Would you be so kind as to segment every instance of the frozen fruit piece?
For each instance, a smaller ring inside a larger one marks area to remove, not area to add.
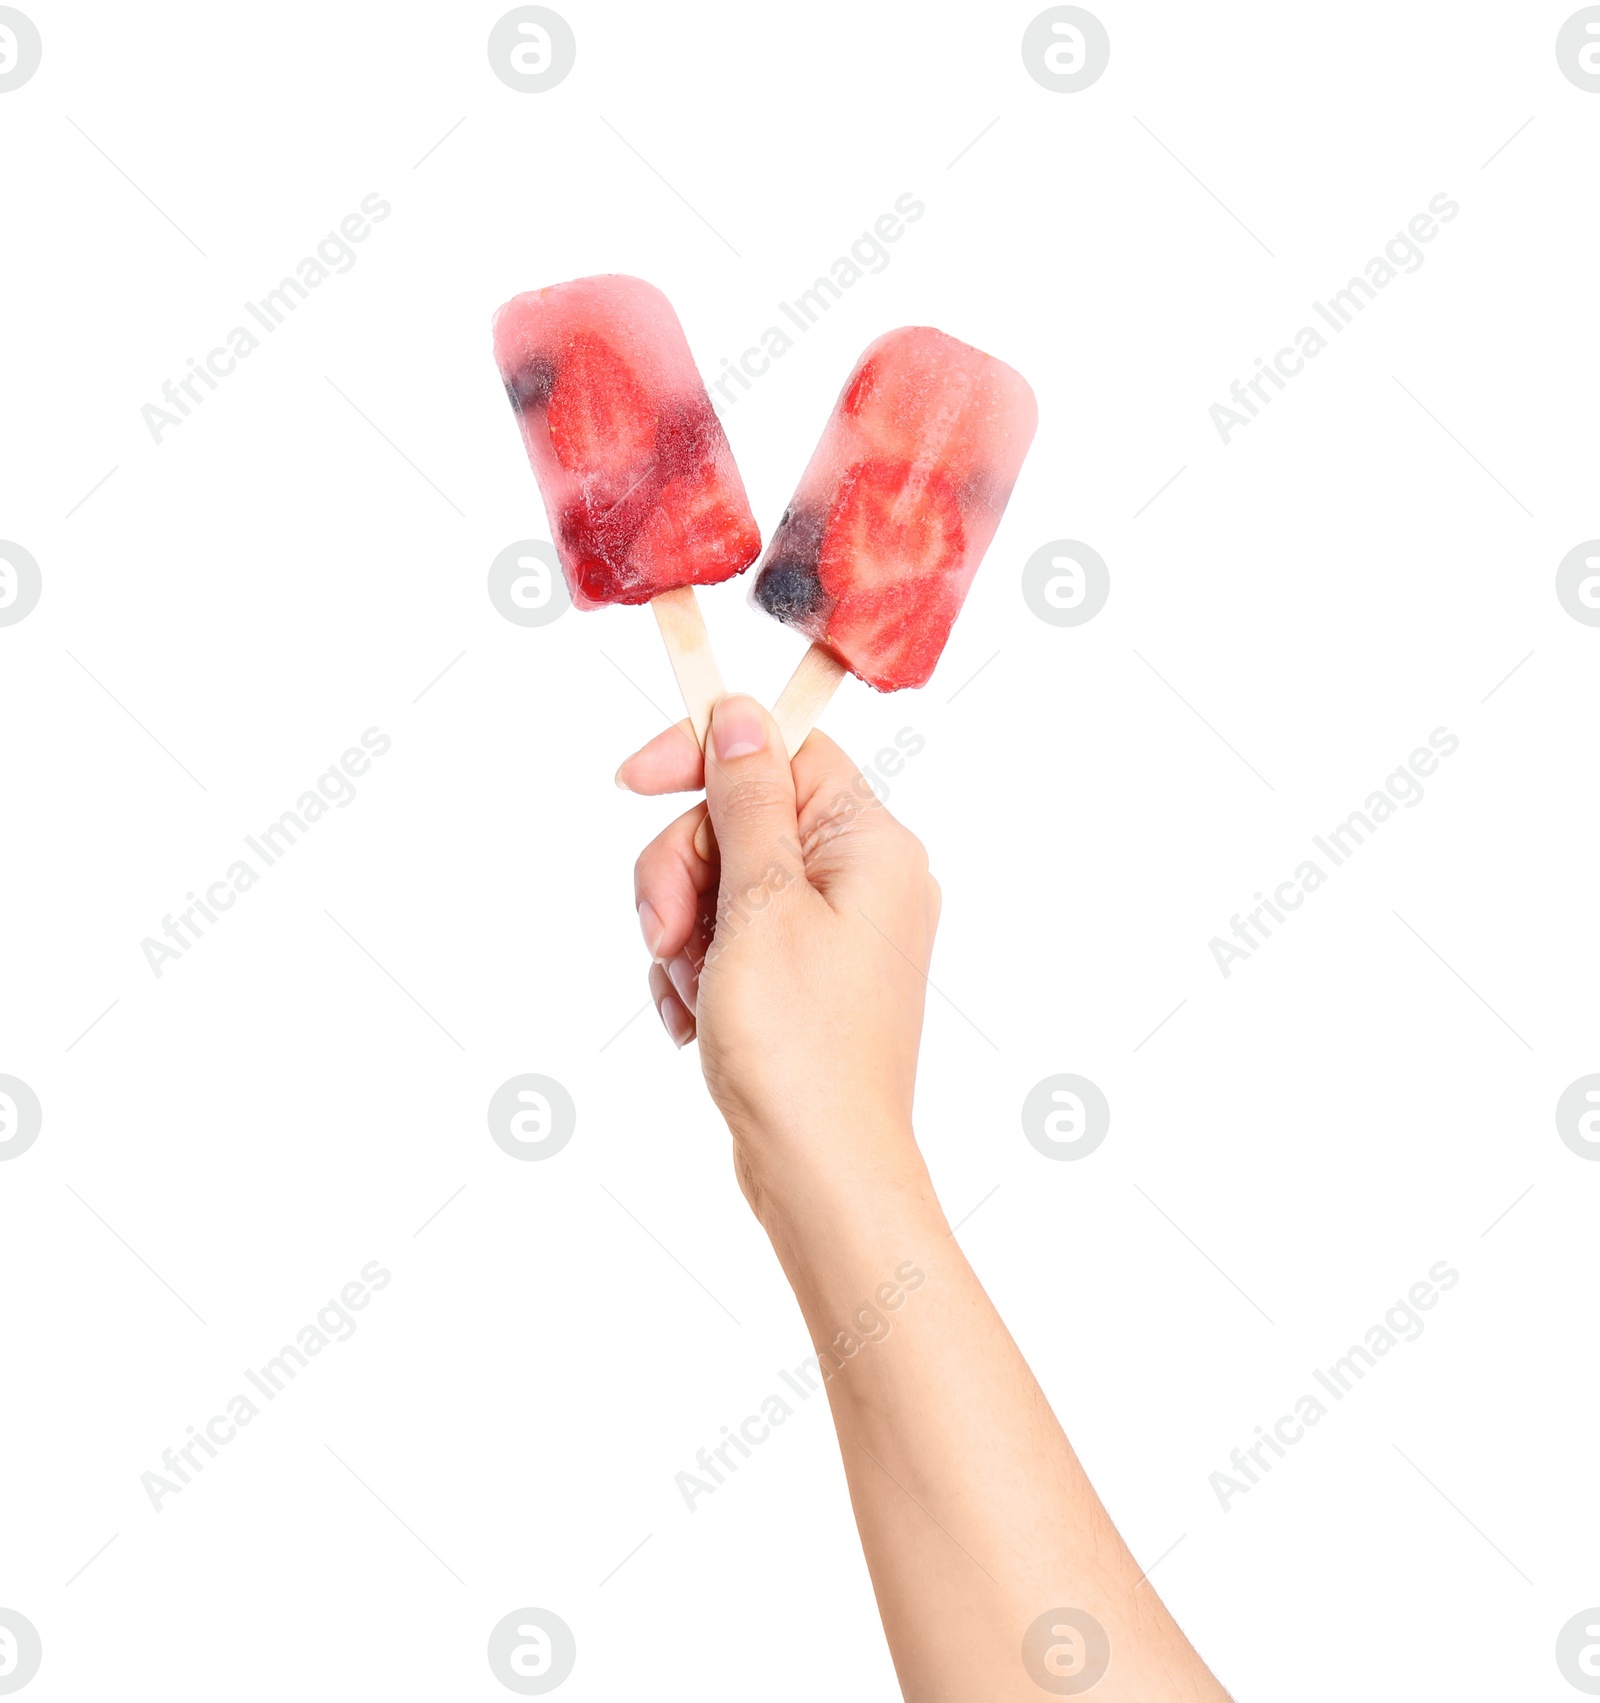
[[[655,450],[658,471],[664,481],[698,471],[715,460],[723,436],[719,422],[708,400],[702,398],[686,401],[671,401],[663,405],[656,427]]]
[[[823,641],[869,684],[884,691],[921,686],[931,677],[961,604],[961,597],[946,579],[934,579],[853,592],[838,601],[828,621]]]
[[[817,567],[826,516],[818,512],[786,510],[773,536],[766,559],[752,593],[755,602],[780,621],[797,621],[822,612],[830,601],[822,587]]]
[[[637,538],[650,519],[656,502],[656,488],[642,483],[626,493],[611,493],[603,487],[593,488],[588,495],[568,505],[559,518],[556,531],[558,554],[574,587],[575,598],[581,594],[590,604],[609,600],[598,593],[626,573]]]
[[[759,553],[761,539],[752,518],[747,525],[729,526],[722,490],[713,467],[707,465],[698,471],[670,481],[661,487],[632,548],[631,562],[638,570],[656,578],[668,576],[677,562],[696,562],[705,572],[705,581],[716,581],[738,572]]]
[[[764,609],[833,651],[846,666],[881,690],[923,684],[941,653],[984,554],[989,546],[1035,430],[1038,414],[1030,388],[1018,373],[998,360],[929,327],[893,330],[870,345],[849,377],[762,565],[752,596]],[[802,517],[822,517],[813,555],[790,527]],[[815,562],[818,594],[813,596],[795,565]]]
[[[846,418],[859,419],[864,411],[874,405],[881,384],[882,364],[878,358],[868,355],[861,360],[838,400],[838,412]]]
[[[520,410],[546,408],[554,388],[556,371],[555,362],[548,357],[535,355],[506,380],[506,388],[514,409]]]
[[[599,338],[585,335],[564,349],[555,370],[546,412],[551,445],[563,466],[580,474],[600,470],[619,473],[644,462],[655,445],[656,422],[643,389],[625,360]]]
[[[893,375],[884,354],[865,357],[839,400],[838,411],[841,418],[853,421],[876,447],[891,453],[914,452],[916,445],[916,423],[914,419],[897,421],[894,392],[905,387],[892,385]]]
[[[718,582],[744,570],[759,553],[760,539],[736,466],[671,306],[659,291],[638,279],[602,275],[514,297],[494,317],[494,353],[550,516],[556,546],[576,607],[643,602],[677,587]]]
[[[814,567],[798,560],[780,559],[767,564],[762,570],[755,593],[758,604],[780,621],[796,621],[822,611],[828,600]]]
[[[827,516],[823,510],[790,507],[785,510],[773,535],[768,554],[768,562],[789,561],[803,564],[812,572],[816,571]]]
[[[929,328],[909,328],[879,340],[858,367],[839,402],[839,415],[859,428],[866,447],[885,456],[953,461],[977,449],[984,422],[982,399],[974,396],[984,376],[978,364],[947,358],[950,347],[967,348]]]
[[[908,578],[920,579],[947,574],[960,566],[963,549],[963,528],[958,492],[937,468],[920,463],[866,461],[849,468],[840,479],[838,497],[826,524],[818,560],[821,584],[833,596],[894,585]]]

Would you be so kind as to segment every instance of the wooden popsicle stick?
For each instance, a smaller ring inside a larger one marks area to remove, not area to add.
[[[697,744],[703,749],[713,705],[725,690],[710,643],[709,635],[692,586],[684,586],[659,595],[650,601],[679,687],[682,694]]]
[[[796,754],[834,693],[847,669],[833,654],[820,645],[814,643],[807,651],[773,707],[772,714],[778,725],[791,760]]]

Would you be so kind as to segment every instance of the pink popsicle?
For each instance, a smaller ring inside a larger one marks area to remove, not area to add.
[[[760,608],[805,633],[834,662],[883,692],[921,685],[931,676],[1003,512],[1036,428],[1037,408],[1030,386],[1012,367],[933,328],[909,327],[889,332],[871,344],[851,374],[782,521],[770,541],[752,596]],[[827,671],[820,657],[801,665],[819,677]]]
[[[604,274],[518,295],[498,310],[493,323],[494,353],[546,506],[555,546],[575,607],[589,610],[609,603],[654,603],[698,736],[720,684],[690,587],[723,581],[746,569],[760,552],[760,537],[736,465],[671,305],[660,291],[640,279]]]

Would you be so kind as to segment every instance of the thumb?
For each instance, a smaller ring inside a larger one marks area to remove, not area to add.
[[[705,773],[708,812],[720,848],[723,892],[736,900],[776,890],[803,878],[794,780],[782,737],[764,707],[748,696],[728,694],[715,703],[707,739]]]

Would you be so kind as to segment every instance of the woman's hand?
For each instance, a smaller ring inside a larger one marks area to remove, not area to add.
[[[649,988],[668,1033],[680,1047],[698,1034],[704,1076],[733,1133],[741,1186],[764,1223],[770,1192],[822,1167],[834,1178],[914,1163],[911,1108],[927,973],[941,901],[920,842],[888,813],[854,765],[827,736],[813,732],[790,767],[775,723],[754,699],[729,695],[715,706],[704,767],[707,797],[650,842],[635,866],[635,900],[652,963]],[[618,784],[642,794],[684,790],[701,784],[702,760],[682,723],[660,735],[619,769]]]

